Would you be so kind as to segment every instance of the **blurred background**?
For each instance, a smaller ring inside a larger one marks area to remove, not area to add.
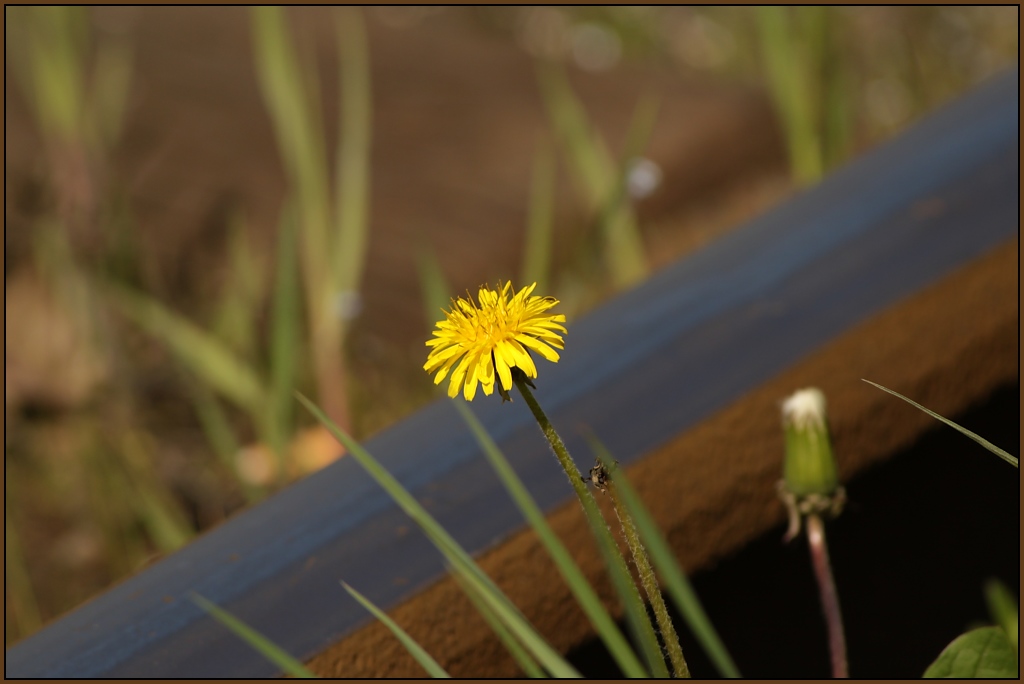
[[[311,396],[340,424],[363,440],[436,397],[422,345],[450,297],[503,278],[555,296],[570,319],[795,193],[1018,59],[1018,7],[633,7],[430,8],[5,7],[5,636],[7,645],[239,511],[341,456],[341,448],[294,407],[293,388]]]

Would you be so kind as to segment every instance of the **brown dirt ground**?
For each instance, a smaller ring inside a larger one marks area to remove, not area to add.
[[[843,481],[909,444],[935,421],[910,407],[893,405],[893,398],[859,381],[864,376],[901,389],[942,415],[954,415],[1004,383],[1017,381],[1019,369],[1019,317],[1016,298],[1007,295],[1018,290],[1019,242],[1015,239],[935,285],[876,315],[629,468],[629,475],[689,573],[704,567],[784,520],[784,511],[773,493],[779,475],[777,402],[798,387],[817,385],[828,396],[831,427]],[[519,674],[516,666],[451,578],[444,578],[391,612],[392,617],[454,676],[511,677]],[[589,625],[531,530],[523,531],[479,559],[479,563],[553,645],[564,653],[592,636]],[[376,623],[359,630],[310,661],[310,668],[324,676],[367,677],[416,677],[423,672],[382,624]],[[578,505],[571,501],[548,517],[551,524],[605,600],[611,599],[612,591]],[[683,453],[691,467],[684,472],[675,467]]]

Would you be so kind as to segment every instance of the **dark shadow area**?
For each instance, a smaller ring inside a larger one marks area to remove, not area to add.
[[[950,428],[938,424],[905,450],[847,483],[849,502],[841,517],[827,525],[829,547],[843,612],[852,678],[917,678],[951,640],[967,629],[991,621],[983,597],[983,583],[997,577],[1015,593],[1020,585],[1019,472]],[[824,625],[804,536],[785,546],[781,540],[784,530],[780,525],[714,567],[695,574],[692,581],[712,621],[745,678],[819,678],[829,676],[829,655]],[[1012,453],[1019,452],[1019,384],[1004,387],[953,420]],[[620,676],[602,644],[596,639],[569,653],[569,659],[585,676],[603,678]],[[717,677],[715,670],[679,616],[673,615],[691,671],[695,678]]]

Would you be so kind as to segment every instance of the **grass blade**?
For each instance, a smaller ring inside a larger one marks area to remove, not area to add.
[[[327,417],[325,413],[303,395],[296,393],[297,398],[346,448],[351,457],[357,460],[364,469],[422,529],[460,575],[479,593],[481,597],[549,673],[557,677],[580,677],[579,673],[544,641],[518,610],[471,558],[419,503],[372,455]]]
[[[905,401],[931,416],[957,430],[1015,467],[1019,467],[1019,459],[976,434],[968,430],[904,396],[896,392],[881,385],[865,379],[861,380]]]
[[[250,362],[256,358],[257,320],[263,296],[263,284],[266,277],[265,270],[254,252],[244,219],[240,211],[236,209],[229,220],[229,237],[227,275],[217,307],[213,329],[214,334],[241,358]]]
[[[678,564],[664,536],[637,494],[604,445],[592,434],[585,434],[592,449],[606,465],[613,476],[623,503],[635,522],[642,540],[663,583],[678,609],[722,676],[736,678],[741,676],[739,672],[702,607],[686,576]]]
[[[319,111],[314,57],[309,49],[301,60],[290,37],[285,12],[281,7],[258,6],[251,9],[253,37],[257,70],[265,101],[271,113],[279,148],[291,186],[296,196],[300,229],[304,283],[309,332],[310,362],[313,368],[319,397],[330,415],[347,426],[349,420],[345,362],[342,350],[344,337],[344,322],[336,315],[338,298],[333,271],[332,211],[329,192],[329,172]]]
[[[293,406],[292,393],[295,389],[301,330],[299,281],[297,249],[297,223],[296,208],[293,201],[289,200],[282,209],[279,228],[276,269],[270,318],[270,377],[268,407],[269,416],[267,420],[268,441],[282,465],[287,441],[293,430]]]
[[[428,332],[433,330],[439,318],[443,318],[442,311],[451,304],[451,288],[446,279],[441,265],[434,252],[427,246],[423,244],[417,252],[417,266],[421,289],[423,296],[425,318]]]
[[[505,626],[475,589],[457,573],[450,565],[445,565],[452,575],[481,615],[505,646],[513,658],[528,677],[533,678],[546,678],[546,674],[533,657],[519,642]]]
[[[547,108],[549,118],[566,155],[569,169],[581,196],[591,208],[596,209],[605,199],[614,183],[614,165],[611,155],[588,121],[582,105],[574,95],[563,71],[552,63],[543,63],[538,66],[538,76],[541,92]]]
[[[550,148],[546,145],[539,149],[535,158],[532,177],[526,240],[524,249],[522,283],[526,285],[537,282],[537,291],[548,291],[548,281],[550,273],[553,236],[555,173],[555,161]]]
[[[327,283],[325,279],[329,244],[328,233],[329,215],[327,183],[327,164],[315,128],[310,95],[302,85],[309,79],[304,79],[295,48],[287,31],[287,22],[284,9],[273,6],[252,7],[252,26],[257,70],[266,103],[271,113],[280,150],[292,185],[298,195],[309,274],[317,296],[321,296]]]
[[[648,675],[630,645],[602,605],[600,600],[565,547],[547,523],[546,519],[505,457],[476,417],[464,403],[456,401],[455,406],[469,426],[488,459],[511,496],[537,534],[582,608],[622,672],[628,677],[644,678]]]
[[[337,26],[341,80],[341,119],[337,158],[338,168],[335,199],[336,233],[333,252],[332,267],[335,278],[335,291],[357,291],[362,278],[368,239],[369,173],[371,133],[371,102],[370,73],[366,33],[361,9],[344,7],[337,9]]]
[[[283,672],[297,678],[318,678],[315,674],[309,670],[299,661],[287,653],[264,636],[244,623],[233,615],[197,593],[191,592],[190,599],[197,605],[251,646],[268,660],[280,667]]]
[[[376,606],[360,593],[342,580],[342,587],[365,608],[370,612],[390,630],[414,658],[427,672],[432,678],[450,678],[449,674],[413,639],[383,611]]]
[[[251,503],[263,498],[263,489],[248,482],[240,473],[235,459],[240,450],[240,445],[230,421],[224,409],[210,390],[199,381],[192,381],[187,383],[191,401],[207,441],[223,467],[234,476],[242,489],[247,501]]]
[[[13,635],[8,632],[8,637],[24,636],[36,631],[42,624],[40,610],[23,550],[23,546],[12,512],[11,498],[8,494],[5,498],[5,579],[8,605],[7,612],[8,619],[7,626],[12,628]]]
[[[246,410],[257,414],[264,408],[265,392],[255,371],[239,359],[221,342],[183,317],[166,308],[155,299],[108,281],[105,288],[106,299],[123,314],[148,333],[166,345],[182,364],[213,388]]]
[[[541,90],[553,125],[569,162],[568,166],[582,197],[600,227],[605,256],[617,288],[623,288],[642,280],[647,274],[646,257],[633,212],[622,202],[614,213],[606,213],[608,208],[614,204],[618,175],[612,155],[588,119],[582,105],[575,96],[563,71],[553,64],[542,64],[538,71]]]
[[[776,6],[759,6],[755,15],[764,62],[767,68],[769,85],[773,98],[779,110],[785,130],[793,174],[800,183],[808,183],[818,180],[823,173],[822,164],[821,143],[814,120],[810,78],[808,74],[809,65],[800,56],[801,45],[794,33],[790,14],[791,8]]]
[[[990,615],[997,624],[1002,627],[1015,651],[1019,649],[1019,607],[1016,599],[1007,587],[1000,580],[992,579],[985,583],[984,592]]]

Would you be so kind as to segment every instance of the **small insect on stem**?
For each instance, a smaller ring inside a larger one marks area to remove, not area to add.
[[[589,470],[590,480],[599,491],[607,492],[608,472],[599,459],[593,467]]]

